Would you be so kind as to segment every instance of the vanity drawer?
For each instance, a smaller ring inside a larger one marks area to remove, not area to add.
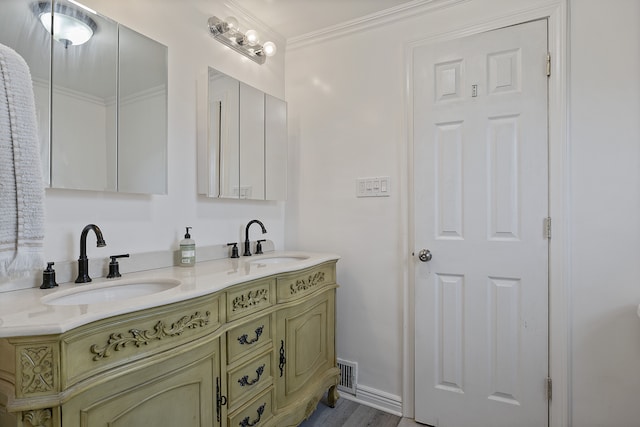
[[[273,383],[272,370],[272,352],[269,351],[234,369],[229,370],[227,374],[228,388],[228,399],[231,411],[243,402],[249,399]]]
[[[227,331],[227,362],[231,363],[257,348],[262,346],[268,343],[272,343],[271,317],[268,315]]]
[[[273,387],[270,388],[250,402],[228,416],[228,426],[237,426],[244,427],[253,426],[258,427],[266,425],[273,416]]]
[[[233,287],[227,291],[227,321],[232,321],[256,312],[271,306],[275,303],[275,278],[269,278],[248,282],[247,284]]]
[[[62,360],[62,386],[65,388],[90,376],[115,367],[126,364],[181,345],[215,331],[221,324],[222,300],[218,294],[163,306],[102,320],[79,328],[63,335],[61,344]]]
[[[317,266],[296,272],[280,275],[277,278],[277,302],[279,303],[294,300],[303,297],[324,287],[334,285],[336,281],[335,262],[328,262]]]

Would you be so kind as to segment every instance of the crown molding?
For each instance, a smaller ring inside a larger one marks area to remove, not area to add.
[[[305,34],[287,39],[287,50],[294,50],[308,45],[368,29],[373,27],[387,24],[392,22],[456,5],[461,3],[465,3],[472,0],[413,0],[413,1],[345,22]]]

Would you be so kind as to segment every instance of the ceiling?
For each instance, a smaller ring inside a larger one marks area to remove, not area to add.
[[[286,0],[233,0],[228,3],[238,6],[246,12],[257,19],[288,40],[296,37],[382,11],[409,3],[416,3],[416,0]]]

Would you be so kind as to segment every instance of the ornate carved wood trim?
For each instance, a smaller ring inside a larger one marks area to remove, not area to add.
[[[232,311],[238,311],[236,310],[246,309],[258,305],[264,301],[268,301],[269,293],[269,288],[264,288],[262,289],[258,289],[254,291],[250,291],[233,299],[232,304]]]
[[[301,291],[305,291],[321,284],[325,281],[325,272],[319,271],[305,279],[298,279],[295,283],[290,285],[291,295],[293,295]]]
[[[55,386],[54,381],[54,354],[51,346],[38,346],[40,347],[23,348],[20,353],[20,358],[22,378],[21,390],[23,394],[29,394],[53,391]]]
[[[23,413],[23,420],[25,423],[25,427],[50,427],[52,424],[52,413],[51,409],[41,409],[28,411]]]
[[[192,329],[205,326],[209,323],[210,312],[206,311],[203,316],[199,311],[190,316],[184,316],[174,323],[168,326],[162,321],[158,321],[152,330],[145,330],[133,329],[129,330],[130,336],[125,336],[121,333],[112,333],[105,346],[100,347],[96,344],[92,345],[90,349],[91,353],[95,354],[92,360],[96,361],[110,356],[111,350],[118,351],[125,348],[128,344],[133,344],[137,347],[147,344],[152,341],[180,335],[187,329]]]

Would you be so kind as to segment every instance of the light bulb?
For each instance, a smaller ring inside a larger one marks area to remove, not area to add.
[[[228,31],[238,31],[239,29],[239,24],[238,20],[234,17],[231,16],[226,18],[226,22],[228,29]]]
[[[274,55],[276,55],[275,54],[277,50],[276,45],[272,42],[268,41],[264,43],[263,47],[263,51],[266,56],[270,57]]]
[[[248,30],[245,34],[244,40],[245,38],[245,40],[248,45],[253,46],[259,43],[259,38],[257,32],[254,30]]]

